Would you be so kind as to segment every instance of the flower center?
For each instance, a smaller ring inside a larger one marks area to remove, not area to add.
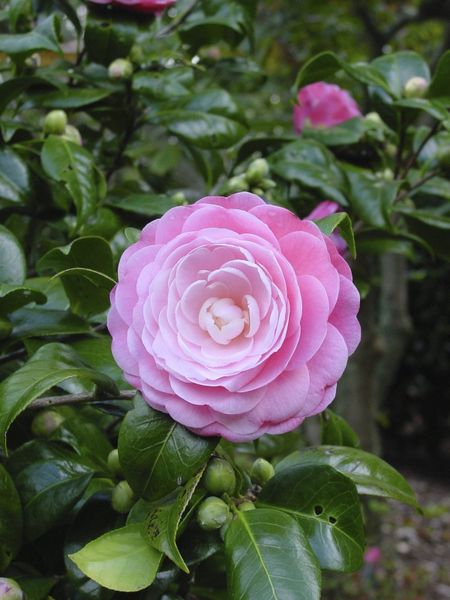
[[[222,345],[226,345],[242,334],[244,330],[249,324],[249,314],[247,310],[243,310],[240,306],[236,304],[232,298],[223,298],[211,297],[205,301],[200,309],[198,319],[200,328],[208,332],[213,340]]]

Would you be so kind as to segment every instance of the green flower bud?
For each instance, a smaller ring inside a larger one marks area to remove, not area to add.
[[[201,504],[198,510],[197,517],[198,522],[201,528],[207,530],[213,530],[221,528],[228,520],[230,516],[229,506],[219,498],[212,496],[205,499]]]
[[[394,177],[394,174],[392,170],[393,169],[387,168],[382,171],[378,173],[378,174],[380,178],[386,181],[393,181]]]
[[[263,190],[260,188],[255,188],[252,190],[252,194],[253,193],[260,197],[264,195],[264,190]]]
[[[249,183],[253,184],[258,183],[269,175],[270,169],[268,162],[264,158],[260,158],[251,162],[246,172],[246,177]]]
[[[249,187],[248,182],[245,175],[238,175],[229,179],[226,186],[227,192],[231,194],[242,191],[248,191]]]
[[[132,76],[133,72],[133,65],[129,60],[125,59],[118,58],[111,63],[108,68],[108,75],[110,79],[119,80],[128,79]]]
[[[422,77],[411,77],[406,83],[403,90],[403,95],[407,98],[423,98],[427,93],[429,86],[427,80]]]
[[[249,501],[245,501],[240,504],[239,503],[238,509],[242,512],[250,511],[255,509],[256,508],[253,502]]]
[[[365,119],[366,121],[375,125],[379,125],[379,126],[383,124],[383,122],[380,116],[377,112],[370,112],[365,115]]]
[[[385,150],[386,154],[391,158],[395,158],[397,154],[397,147],[395,144],[389,143],[387,145],[386,143]]]
[[[82,140],[81,135],[78,129],[75,127],[71,125],[67,125],[65,128],[63,133],[61,137],[66,140],[79,145],[81,146],[82,144]]]
[[[218,496],[224,493],[232,494],[236,486],[236,478],[234,470],[230,463],[223,459],[218,458],[214,458],[209,462],[204,475],[204,483],[205,487],[210,493]]]
[[[116,475],[120,475],[122,474],[122,470],[119,459],[119,453],[117,448],[112,450],[109,454],[107,458],[107,464],[110,471]]]
[[[13,328],[12,324],[8,319],[4,317],[0,317],[0,340],[6,339],[11,333]]]
[[[438,161],[441,167],[442,167],[446,170],[450,169],[450,145],[446,145],[448,146],[442,146],[438,149],[437,156]]]
[[[0,600],[23,600],[24,595],[20,587],[16,581],[12,579],[0,577]]]
[[[41,66],[41,58],[40,54],[36,52],[31,55],[25,59],[25,66],[31,69],[35,69]]]
[[[31,426],[32,433],[37,437],[48,437],[62,424],[65,419],[63,415],[52,409],[44,410],[37,414],[33,419]]]
[[[141,46],[137,44],[134,44],[131,48],[129,55],[129,57],[132,62],[136,64],[141,64],[144,60],[144,54]]]
[[[275,472],[274,468],[271,463],[266,460],[262,458],[257,458],[253,464],[250,472],[250,476],[253,481],[258,484],[263,485],[270,479],[274,476]]]
[[[185,195],[182,191],[178,191],[180,192],[176,192],[172,197],[172,201],[180,205],[186,205],[187,203]]]
[[[45,116],[43,126],[44,132],[47,134],[52,134],[59,135],[63,134],[67,125],[68,120],[67,115],[64,110],[52,110]]]
[[[266,178],[259,182],[259,187],[264,190],[268,190],[273,189],[276,187],[276,183],[273,180]]]
[[[119,513],[127,513],[131,508],[135,502],[135,495],[133,491],[129,485],[127,481],[123,480],[116,485],[113,489],[112,494],[112,506],[115,511]]]

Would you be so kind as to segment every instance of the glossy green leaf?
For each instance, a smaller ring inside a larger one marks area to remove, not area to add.
[[[407,81],[413,77],[421,77],[429,81],[430,77],[429,69],[424,59],[414,52],[410,51],[403,51],[384,55],[373,60],[371,64],[386,80],[392,94],[397,97],[402,97],[404,87]]]
[[[12,312],[9,317],[14,326],[13,333],[13,338],[20,339],[31,337],[49,336],[72,335],[89,333],[92,331],[88,322],[84,319],[65,310],[54,310],[41,307],[36,307],[32,308],[24,307]]]
[[[59,46],[52,40],[42,34],[32,30],[31,32],[18,34],[4,34],[0,35],[0,52],[13,56],[18,55],[26,56],[41,50],[46,50],[58,53],[60,52]]]
[[[321,576],[319,567],[306,537],[297,520],[280,511],[272,509],[257,509],[252,511],[238,513],[228,529],[225,538],[225,548],[227,565],[229,600],[319,600]]]
[[[329,409],[321,414],[321,444],[356,447],[359,445],[359,440],[357,435],[349,425],[346,420]]]
[[[336,164],[332,154],[321,144],[313,140],[300,139],[287,145],[269,157],[271,168],[275,174],[288,181],[295,182],[308,188],[316,189],[326,197],[331,198],[346,207],[347,201],[342,191],[343,185],[343,180],[340,170]]]
[[[24,91],[31,87],[44,85],[49,86],[53,86],[52,82],[39,77],[29,76],[23,77],[14,77],[0,84],[0,114],[4,111],[8,104],[14,100],[21,98]]]
[[[189,570],[179,550],[176,542],[182,517],[195,491],[203,473],[203,469],[185,485],[174,501],[163,504],[154,508],[147,517],[145,521],[145,530],[151,545],[171,559],[184,572],[189,573]]]
[[[109,377],[119,385],[124,384],[122,371],[117,365],[113,357],[111,350],[111,337],[108,335],[98,337],[78,340],[71,343],[71,347],[74,349],[84,362],[94,369]]]
[[[296,519],[305,533],[314,552],[322,568],[347,572],[359,569],[362,563],[365,542],[362,517],[357,490],[352,481],[328,465],[293,465],[279,472],[265,485],[257,502],[257,507],[281,509]]]
[[[444,97],[450,99],[450,50],[447,50],[440,58],[428,91],[428,98]]]
[[[107,470],[107,457],[109,453],[113,448],[106,435],[98,425],[85,419],[82,415],[77,414],[76,416],[65,419],[52,435],[51,438],[54,441],[60,441],[72,447],[79,455],[87,458],[94,464],[98,465],[100,469]]]
[[[56,582],[56,578],[52,577],[27,576],[23,577],[22,576],[16,578],[16,579],[25,595],[25,598],[32,600],[47,600],[48,597],[51,590],[54,586]]]
[[[326,445],[295,452],[285,458],[277,464],[276,471],[281,471],[294,465],[329,465],[352,480],[356,486],[359,493],[390,498],[400,501],[415,507],[418,506],[415,494],[407,482],[401,474],[380,458],[374,455],[357,448],[344,447],[329,445]]]
[[[68,513],[85,491],[93,474],[92,466],[80,460],[75,455],[70,459],[53,459],[41,461],[37,460],[25,468],[14,478],[23,505],[24,517],[24,529],[27,540],[31,541],[36,539],[67,517]]]
[[[113,530],[92,541],[79,551],[69,556],[81,571],[104,587],[123,592],[135,592],[147,587],[154,581],[163,555],[153,548],[148,542],[140,524],[132,524],[119,529]]]
[[[26,264],[23,250],[15,235],[4,226],[0,224],[0,254],[1,258],[0,265],[0,283],[19,285],[24,282],[26,275]]]
[[[40,95],[35,99],[39,105],[47,108],[68,109],[72,109],[81,108],[93,104],[102,100],[110,95],[111,91],[103,89],[91,88],[66,88]]]
[[[160,216],[172,208],[178,205],[177,203],[173,202],[169,196],[161,194],[134,194],[120,198],[111,200],[110,206],[128,212],[150,217]]]
[[[0,572],[4,572],[17,553],[20,547],[22,539],[22,509],[19,495],[13,481],[4,466],[0,463]]]
[[[246,129],[240,122],[218,114],[199,112],[184,110],[175,110],[166,113],[160,114],[159,119],[168,129],[171,133],[192,144],[200,148],[209,149],[215,149],[226,148],[238,142],[246,134]]]
[[[399,181],[386,181],[376,177],[371,173],[364,169],[347,166],[345,171],[349,184],[349,201],[357,215],[362,219],[364,223],[377,227],[383,228],[388,226],[388,216],[391,210],[395,200],[399,185]]]
[[[348,214],[343,212],[336,213],[323,218],[316,221],[316,223],[323,233],[330,236],[337,227],[342,237],[347,243],[350,252],[353,258],[356,258],[356,249],[355,242],[351,220]]]
[[[26,203],[31,194],[29,177],[27,165],[18,155],[9,148],[0,150],[0,208],[17,204],[22,204]],[[0,87],[0,95],[1,93],[1,85]]]
[[[396,209],[402,213],[403,217],[407,223],[409,231],[425,241],[437,255],[450,260],[450,237],[449,233],[450,227],[450,217],[445,216],[425,210],[416,210],[405,207]]]
[[[77,213],[77,227],[81,226],[89,216],[93,214],[99,200],[98,181],[98,176],[95,166],[95,162],[89,151],[79,145],[56,136],[49,136],[43,145],[41,157],[42,165],[46,173],[52,180],[64,183],[65,187],[74,203]]]
[[[360,141],[366,132],[365,122],[362,118],[356,117],[333,127],[320,128],[304,127],[302,131],[302,138],[313,139],[327,146],[337,146],[354,144]]]
[[[13,373],[0,384],[0,435],[2,447],[6,453],[6,434],[11,424],[24,409],[34,400],[54,386],[66,380],[73,378],[78,378],[94,382],[104,391],[113,394],[117,393],[117,389],[113,381],[106,376],[85,366],[71,348],[61,343],[52,343],[41,347],[24,366]]]
[[[182,107],[186,110],[200,112],[205,112],[224,116],[237,121],[245,121],[241,110],[232,97],[228,92],[222,89],[210,89],[204,92],[196,94],[192,94]]]
[[[388,85],[383,75],[370,65],[363,63],[358,63],[350,65],[344,61],[331,51],[325,51],[315,56],[305,63],[298,74],[295,86],[296,90],[309,84],[318,81],[326,80],[342,69],[349,75],[356,80],[367,85],[374,85],[382,88],[388,92]]]
[[[395,106],[401,108],[407,108],[424,111],[432,117],[438,120],[443,121],[449,118],[450,114],[443,103],[437,100],[433,101],[422,98],[412,98],[410,99],[405,99],[399,100],[394,103]]]
[[[147,98],[154,100],[168,100],[173,101],[181,98],[188,97],[190,93],[183,80],[177,77],[177,69],[175,72],[171,71],[160,73],[150,73],[141,71],[135,74],[132,82],[133,90]]]
[[[86,316],[98,314],[110,306],[109,293],[115,282],[115,275],[112,251],[109,244],[103,238],[94,236],[87,236],[77,239],[67,246],[55,248],[42,257],[38,263],[38,269],[42,272],[56,272],[62,280],[64,288],[74,313]]]
[[[25,286],[20,286],[4,283],[0,283],[0,314],[5,314],[13,311],[32,302],[39,304],[44,304],[46,301],[46,296],[41,292]]]
[[[151,500],[161,498],[172,492],[179,486],[184,484],[205,464],[218,442],[217,438],[200,437],[192,433],[163,413],[154,410],[147,405],[141,397],[136,396],[134,409],[128,412],[120,428],[118,445],[121,464],[129,483],[137,494]]]

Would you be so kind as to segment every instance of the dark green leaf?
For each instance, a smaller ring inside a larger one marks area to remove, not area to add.
[[[206,438],[195,435],[171,419],[168,415],[151,409],[140,396],[136,396],[134,409],[127,413],[119,432],[119,449],[120,461],[128,481],[137,494],[151,500],[161,498],[172,492],[179,486],[184,484],[205,464],[218,442],[217,438]]]
[[[60,53],[60,47],[52,40],[38,32],[32,30],[32,32],[21,34],[4,34],[0,35],[0,52],[10,55],[21,55],[26,56],[34,53],[40,50],[46,50],[58,53]]]
[[[321,143],[327,146],[335,146],[355,144],[360,141],[366,132],[365,122],[362,118],[356,117],[333,127],[317,128],[305,127],[302,131],[302,137],[316,140]]]
[[[153,548],[148,542],[140,524],[131,524],[119,529],[113,530],[92,541],[79,551],[69,556],[81,571],[104,587],[118,591],[127,592],[134,592],[148,587],[155,578],[163,555]]]
[[[190,95],[189,89],[185,86],[185,82],[177,76],[177,70],[171,70],[163,73],[155,73],[139,72],[134,75],[132,84],[133,90],[153,100],[170,100],[171,102]]]
[[[349,425],[346,420],[329,409],[321,414],[321,424],[322,428],[321,433],[321,444],[356,447],[359,445],[359,440],[357,435]]]
[[[47,298],[43,293],[25,286],[20,286],[3,283],[0,283],[0,314],[5,314],[14,311],[23,306],[32,302],[36,302],[38,304],[44,304]]]
[[[105,98],[111,94],[111,92],[103,89],[75,88],[67,88],[39,95],[37,99],[36,98],[38,104],[47,108],[74,109],[83,107],[97,102]]]
[[[450,50],[447,50],[440,58],[428,91],[428,95],[430,98],[443,97],[450,98]]]
[[[18,155],[10,149],[6,148],[0,151],[0,207],[7,206],[14,204],[25,204],[29,197],[31,192],[27,166]],[[2,98],[1,93],[1,85],[0,88],[0,98]]]
[[[294,465],[280,471],[265,485],[257,502],[257,507],[274,508],[285,511],[296,519],[305,533],[322,568],[348,572],[357,570],[362,563],[365,542],[362,517],[357,490],[351,480],[327,465]]]
[[[450,237],[449,233],[450,227],[450,217],[443,216],[430,211],[418,210],[403,207],[397,209],[403,216],[407,223],[409,231],[423,239],[432,249],[437,255],[450,260]]]
[[[52,577],[38,577],[28,576],[22,577],[16,577],[16,579],[25,595],[25,598],[31,600],[47,600],[50,592],[56,583],[56,579]]]
[[[178,136],[182,139],[200,148],[211,149],[226,148],[238,142],[244,135],[246,130],[242,124],[237,121],[224,116],[214,114],[184,110],[176,110],[160,114],[158,120],[165,125],[171,133]]]
[[[93,214],[99,200],[98,177],[93,156],[85,149],[60,137],[50,136],[44,143],[41,156],[42,166],[49,177],[55,181],[63,182],[73,201],[77,211],[77,227],[81,226],[89,216]]]
[[[89,323],[81,317],[72,314],[66,310],[53,310],[39,307],[29,308],[25,307],[12,312],[9,317],[14,327],[12,336],[17,339],[21,339],[31,337],[82,334],[92,332]]]
[[[229,600],[319,600],[321,576],[319,567],[307,539],[297,520],[280,511],[271,509],[258,509],[238,513],[228,529],[225,538],[225,548],[227,564]]]
[[[6,434],[11,424],[24,409],[34,400],[54,386],[68,379],[79,378],[93,382],[106,392],[113,394],[117,393],[117,389],[113,381],[104,375],[86,367],[71,348],[61,343],[51,343],[40,348],[25,365],[12,374],[0,384],[0,430],[1,446],[6,453]]]
[[[387,218],[391,210],[398,190],[399,181],[386,181],[376,177],[366,170],[353,167],[347,165],[345,172],[349,182],[349,200],[354,210],[364,223],[377,227],[383,228],[388,226],[388,222]]]
[[[183,108],[188,111],[205,112],[224,116],[237,121],[245,121],[241,110],[228,92],[222,89],[209,89],[209,90],[189,97],[188,101],[184,103]]]
[[[277,472],[295,465],[329,465],[352,480],[356,486],[359,493],[390,498],[406,503],[414,507],[418,506],[415,494],[407,482],[400,473],[380,458],[357,448],[342,447],[327,445],[294,452],[278,463],[276,467]]]
[[[22,539],[22,509],[19,496],[15,486],[9,474],[0,462],[0,572],[4,572],[17,553],[20,547]]]
[[[194,493],[203,473],[203,469],[201,469],[198,474],[185,485],[174,501],[154,508],[147,517],[145,521],[145,530],[152,546],[167,556],[184,572],[189,573],[189,570],[179,551],[176,541],[182,517]]]
[[[173,202],[169,196],[152,194],[134,194],[118,199],[111,200],[110,206],[129,212],[138,214],[149,217],[161,216],[168,210],[178,205],[177,203]]]
[[[351,220],[348,214],[343,212],[339,212],[328,216],[318,220],[316,223],[323,233],[330,236],[337,227],[341,235],[346,242],[353,258],[356,258],[356,251],[355,242]]]
[[[300,139],[285,146],[280,150],[270,156],[269,160],[273,172],[287,181],[295,182],[308,188],[317,189],[327,197],[332,199],[344,206],[348,205],[347,200],[341,190],[343,183],[341,172],[337,166],[331,153],[319,143],[313,140]]]
[[[66,246],[53,249],[41,258],[37,265],[39,270],[56,272],[62,280],[66,294],[70,301],[71,307],[74,313],[85,316],[98,314],[110,306],[109,293],[115,282],[115,273],[113,265],[113,256],[110,246],[103,238],[94,236],[87,236],[78,239]]]
[[[15,481],[23,504],[25,533],[27,540],[34,540],[53,527],[66,517],[70,510],[85,491],[93,474],[92,467],[78,459],[74,456],[71,460],[54,459],[34,462],[24,469],[16,476]]]
[[[392,53],[377,58],[370,64],[386,79],[390,92],[397,97],[402,97],[404,87],[407,81],[413,77],[421,77],[429,81],[430,75],[428,66],[424,60],[417,53],[410,51],[404,51],[400,52]]]
[[[2,225],[0,225],[0,254],[1,258],[0,265],[0,283],[19,285],[24,282],[26,275],[26,264],[23,250],[19,242],[12,232]]]

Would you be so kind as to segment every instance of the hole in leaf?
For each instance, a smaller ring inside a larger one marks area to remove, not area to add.
[[[337,519],[335,517],[331,516],[329,517],[329,521],[331,524],[335,524],[337,521]]]
[[[323,510],[323,507],[319,505],[316,505],[314,508],[314,512],[317,516],[318,515],[322,514]]]

